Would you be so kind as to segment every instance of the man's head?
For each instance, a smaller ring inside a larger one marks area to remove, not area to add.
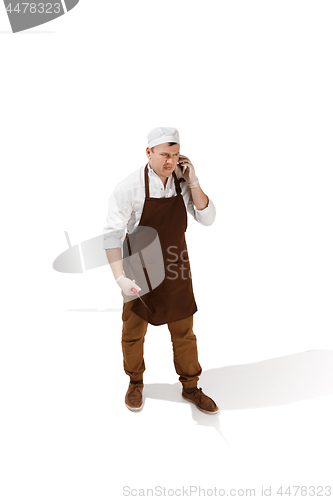
[[[167,179],[175,169],[179,158],[180,147],[179,140],[179,134],[176,128],[166,128],[160,127],[152,130],[148,135],[148,146],[146,149],[146,153],[149,160],[149,165],[161,179],[164,185],[166,185]]]

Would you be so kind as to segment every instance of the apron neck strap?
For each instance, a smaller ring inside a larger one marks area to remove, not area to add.
[[[181,193],[181,189],[179,181],[174,171],[172,172],[176,188],[176,191],[178,197]]]
[[[145,194],[146,198],[149,198],[149,186],[148,167],[148,162],[145,167]],[[176,188],[176,191],[178,197],[181,193],[181,189],[179,181],[174,171],[172,172]]]
[[[145,169],[145,194],[146,198],[149,198],[149,185],[148,168],[148,164],[147,162]]]

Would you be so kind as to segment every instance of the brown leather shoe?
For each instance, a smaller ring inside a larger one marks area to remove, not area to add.
[[[143,383],[140,384],[136,383],[129,383],[129,386],[127,392],[125,396],[125,404],[129,410],[133,411],[137,411],[141,409],[143,404],[142,401]]]
[[[210,414],[214,414],[218,413],[219,409],[214,401],[209,397],[202,392],[202,388],[197,389],[191,393],[187,393],[183,387],[182,394],[183,398],[195,404],[197,408],[206,413]]]

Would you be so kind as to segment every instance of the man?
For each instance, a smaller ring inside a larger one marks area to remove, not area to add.
[[[196,338],[193,332],[193,315],[197,310],[193,292],[190,269],[185,238],[188,211],[202,225],[211,225],[215,218],[215,208],[213,203],[202,190],[191,161],[185,156],[180,154],[179,132],[174,128],[159,127],[152,130],[148,135],[148,145],[146,149],[148,163],[134,172],[117,185],[109,200],[109,207],[107,217],[107,225],[104,229],[104,247],[115,279],[122,291],[124,300],[122,317],[123,323],[122,338],[123,361],[125,373],[131,378],[125,398],[125,405],[132,411],[140,410],[142,406],[143,376],[145,369],[143,354],[144,339],[148,323],[156,325],[167,324],[172,338],[175,369],[183,386],[182,394],[183,398],[193,403],[202,411],[212,415],[219,411],[217,404],[197,387],[197,382],[202,371],[198,358]],[[149,285],[149,291],[143,295],[144,300],[139,295],[141,288],[134,271],[132,275],[128,267],[124,273],[126,249],[141,258],[143,251],[135,252],[131,247],[136,235],[146,228],[156,231],[163,257],[162,262],[164,279],[156,287],[152,288],[147,271],[147,265],[143,265],[142,281],[144,275]]]

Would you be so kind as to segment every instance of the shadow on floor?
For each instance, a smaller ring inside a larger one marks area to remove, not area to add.
[[[163,400],[190,405],[193,419],[198,425],[214,427],[225,440],[220,428],[221,411],[233,410],[252,409],[283,405],[324,396],[333,392],[333,350],[312,350],[253,363],[216,368],[204,371],[199,380],[198,387],[202,387],[204,392],[215,400],[220,409],[219,413],[215,415],[208,415],[200,411],[191,403],[184,400],[181,395],[181,384],[178,382],[174,384],[144,384],[144,398]]]

